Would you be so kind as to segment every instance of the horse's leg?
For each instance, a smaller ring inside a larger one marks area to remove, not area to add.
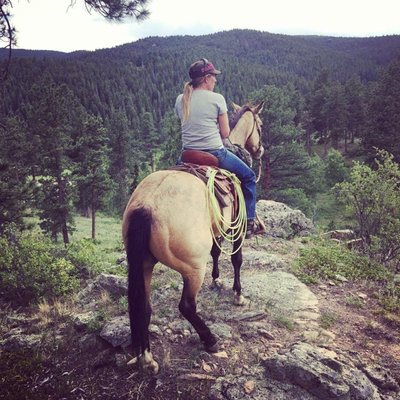
[[[179,309],[182,314],[191,324],[199,335],[200,339],[204,344],[206,351],[211,352],[217,352],[218,348],[217,339],[211,332],[204,322],[197,313],[196,308],[196,298],[204,279],[205,271],[205,267],[194,271],[191,275],[184,277],[184,285],[181,300],[179,304]]]
[[[234,297],[234,305],[245,305],[245,299],[241,292],[240,274],[240,270],[242,263],[242,248],[236,251],[241,244],[241,239],[239,239],[234,242],[233,247],[234,254],[230,257],[234,268],[234,281],[233,285]]]
[[[211,250],[211,254],[213,262],[213,268],[212,272],[213,284],[219,289],[223,287],[223,283],[221,279],[218,277],[220,276],[218,264],[219,257],[221,253],[221,249],[220,247],[223,241],[222,237],[215,239],[218,241],[213,241],[213,245]]]

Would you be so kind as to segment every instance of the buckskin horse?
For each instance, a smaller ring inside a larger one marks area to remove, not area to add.
[[[154,373],[158,373],[159,367],[150,350],[149,334],[148,330],[152,311],[150,301],[150,284],[154,265],[159,262],[180,273],[183,279],[183,289],[179,307],[180,312],[192,324],[208,352],[218,352],[218,346],[216,338],[196,311],[196,298],[204,280],[207,262],[210,252],[213,260],[212,278],[215,282],[219,278],[218,261],[221,249],[213,238],[218,235],[208,209],[206,186],[198,177],[179,170],[162,170],[150,174],[141,182],[133,193],[127,205],[123,218],[122,231],[129,269],[128,278],[128,300],[132,347],[135,357],[128,363],[139,363],[142,368]],[[236,118],[236,124],[229,136],[230,141],[245,148],[254,159],[260,159],[264,151],[261,142],[261,132],[262,124],[259,114],[263,106],[263,102],[254,107],[248,105],[241,107],[233,104]],[[244,298],[241,293],[240,270],[242,262],[241,239],[233,242],[234,251],[231,258],[234,269],[234,303],[240,305],[244,303]],[[231,206],[223,208],[224,217],[229,218],[232,214]]]

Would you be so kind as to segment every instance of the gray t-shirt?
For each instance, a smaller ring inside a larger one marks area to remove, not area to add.
[[[227,113],[227,106],[224,97],[220,94],[207,90],[198,89],[193,91],[191,98],[189,119],[185,122],[181,123],[182,133],[182,143],[184,149],[203,150],[215,150],[223,147],[222,140],[220,134],[218,122],[218,116]],[[175,111],[182,122],[183,115],[182,104],[182,93],[176,98]]]

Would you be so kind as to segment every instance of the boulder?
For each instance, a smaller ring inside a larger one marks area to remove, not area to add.
[[[78,296],[79,302],[83,305],[93,304],[97,302],[97,298],[100,292],[105,291],[112,295],[112,296],[119,297],[127,295],[127,278],[122,276],[103,273],[101,273],[82,290],[79,292]]]
[[[258,215],[266,225],[266,235],[288,239],[290,239],[296,236],[307,236],[315,231],[315,227],[312,221],[308,218],[299,210],[294,210],[282,203],[269,200],[259,200],[256,209]]]
[[[129,318],[125,316],[120,316],[112,319],[105,325],[100,333],[100,337],[105,340],[109,343],[114,347],[119,347],[117,346],[125,347],[129,346],[131,340],[130,335],[130,327]]]
[[[267,378],[300,387],[312,395],[319,399],[362,400],[380,400],[381,398],[377,388],[365,373],[354,366],[352,362],[344,357],[339,355],[333,351],[322,347],[315,347],[306,343],[295,343],[291,347],[276,355],[264,361],[264,365]]]

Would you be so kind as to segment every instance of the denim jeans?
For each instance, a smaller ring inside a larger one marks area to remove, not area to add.
[[[217,157],[219,162],[219,167],[234,173],[240,179],[246,206],[247,218],[249,220],[255,219],[256,203],[256,176],[253,170],[248,166],[239,158],[225,148],[215,150],[208,150],[206,151]]]

